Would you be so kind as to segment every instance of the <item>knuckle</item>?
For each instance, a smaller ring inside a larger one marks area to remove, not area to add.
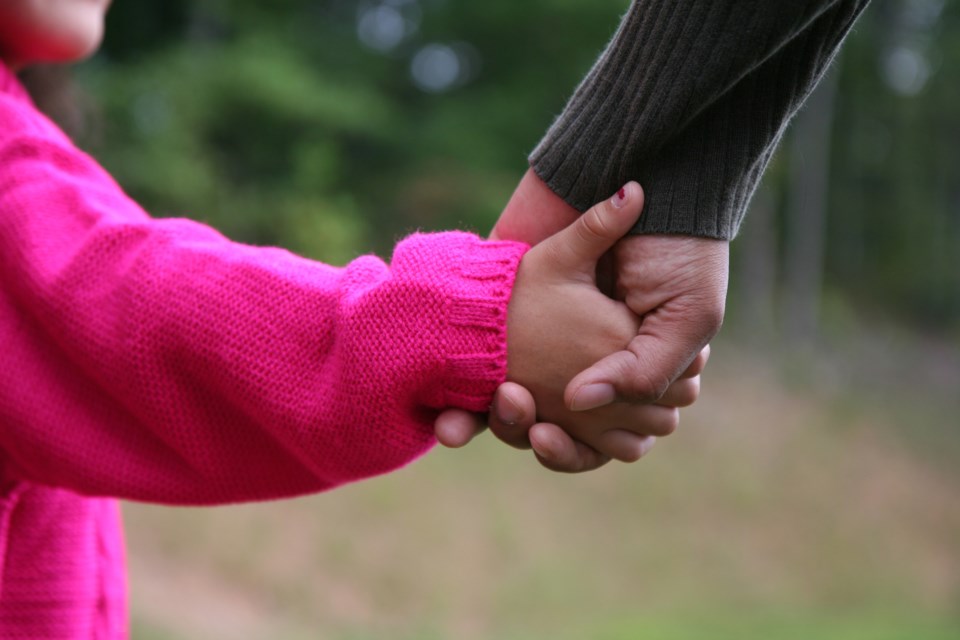
[[[702,296],[695,304],[695,325],[704,347],[715,337],[720,330],[723,324],[725,313],[725,301],[723,297],[717,297],[711,296]]]
[[[637,400],[644,402],[654,402],[660,399],[667,391],[672,381],[664,376],[647,371],[633,371],[629,377],[630,383],[630,390]]]
[[[724,306],[721,302],[720,304],[709,305],[704,312],[704,324],[708,334],[711,338],[719,332],[723,324],[725,312]]]
[[[519,449],[530,449],[531,446],[527,432],[521,428],[516,426],[511,427],[503,424],[496,420],[490,420],[489,429],[502,442],[512,447]]]

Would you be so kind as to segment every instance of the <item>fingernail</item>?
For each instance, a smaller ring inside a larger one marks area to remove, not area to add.
[[[522,411],[514,402],[507,397],[500,397],[498,396],[495,401],[495,412],[499,420],[507,426],[515,426],[523,416]]]
[[[585,411],[600,407],[605,406],[613,402],[615,398],[615,390],[612,385],[605,383],[595,383],[583,386],[576,393],[571,403],[571,409],[574,411]]]
[[[612,199],[612,203],[614,207],[618,208],[622,208],[626,201],[626,197],[627,193],[625,187],[621,187],[619,191],[615,195]]]

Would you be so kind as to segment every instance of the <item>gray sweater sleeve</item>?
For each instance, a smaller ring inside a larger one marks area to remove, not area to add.
[[[853,23],[870,0],[634,0],[615,36],[530,157],[531,168],[556,193],[580,211],[609,196],[630,179],[639,181],[646,193],[645,209],[634,233],[679,234],[725,239],[734,238],[751,196],[787,124],[823,74]]]

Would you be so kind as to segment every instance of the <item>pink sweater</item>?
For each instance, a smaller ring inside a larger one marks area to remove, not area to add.
[[[14,76],[0,64],[0,585],[0,638],[117,638],[126,636],[123,551],[116,498],[197,505],[268,499],[319,491],[399,468],[426,452],[433,444],[432,421],[442,407],[485,410],[506,369],[505,317],[515,271],[526,246],[513,242],[486,242],[465,232],[412,236],[397,246],[390,266],[369,255],[338,269],[304,259],[280,249],[251,247],[229,241],[206,226],[183,219],[150,219],[101,168],[37,111]]]

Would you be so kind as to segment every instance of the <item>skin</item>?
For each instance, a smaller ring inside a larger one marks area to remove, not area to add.
[[[565,391],[566,406],[594,410],[614,402],[636,402],[664,406],[686,406],[696,400],[700,387],[700,375],[709,357],[709,341],[718,331],[723,318],[729,258],[728,242],[680,236],[626,236],[616,246],[612,255],[617,297],[644,321],[626,349],[615,351],[572,379]],[[532,446],[542,465],[558,472],[578,472],[596,469],[611,458],[573,436],[558,424],[537,421],[538,407],[529,391],[508,383],[499,389],[489,415],[490,428],[502,441],[520,448]],[[555,195],[531,169],[522,179],[490,237],[522,240],[534,244],[576,219],[580,213]],[[446,446],[462,446],[483,429],[480,420],[463,412],[448,412],[437,421],[437,438]],[[620,443],[624,450],[648,451],[653,442],[640,443],[639,434]],[[629,430],[637,434],[652,430],[642,422],[654,417],[638,415],[641,422]],[[600,385],[601,389],[583,393],[585,387]]]
[[[3,0],[0,4],[0,56],[14,71],[30,64],[52,62],[72,62],[86,58],[96,51],[103,37],[104,19],[111,0]]]
[[[526,265],[522,262],[508,319],[508,379],[496,394],[490,418],[491,428],[500,439],[518,448],[533,448],[540,462],[547,468],[564,473],[591,470],[613,459],[632,463],[648,453],[658,436],[668,435],[678,426],[678,407],[693,404],[699,393],[699,375],[710,352],[705,349],[656,403],[619,402],[589,411],[571,412],[560,391],[575,373],[627,344],[638,332],[641,324],[635,314],[622,315],[626,305],[597,291],[597,262],[603,255],[590,254],[579,259],[577,270],[554,266],[552,272],[543,271],[531,289]],[[605,246],[613,246],[632,225],[611,225],[608,209],[642,207],[642,189],[634,182],[623,187],[622,195],[601,203],[582,216],[578,212],[567,219],[573,221],[568,229],[541,242],[527,256],[532,259],[565,251],[564,242],[572,244],[584,236],[605,236]],[[479,424],[468,413],[452,410],[443,414],[436,424],[437,438],[447,446],[463,446],[479,431]],[[590,292],[577,302],[568,293],[581,289]],[[552,327],[550,333],[541,331],[546,322]],[[538,415],[552,422],[536,422]]]
[[[725,241],[683,236],[632,235],[620,239],[612,253],[612,269],[615,275],[615,298],[624,301],[633,312],[643,319],[638,332],[627,348],[611,355],[570,381],[565,396],[568,406],[576,410],[586,410],[616,401],[661,402],[671,388],[696,361],[703,350],[720,329],[724,313],[728,277],[729,243]],[[580,214],[550,190],[533,171],[529,169],[494,228],[491,237],[523,240],[534,245]],[[609,383],[614,389],[593,402],[576,402],[586,386]]]
[[[643,194],[638,183],[629,183],[615,196],[595,206],[563,230],[533,247],[521,262],[508,311],[508,380],[530,391],[536,399],[537,413],[543,420],[564,425],[565,432],[604,456],[630,461],[638,459],[645,451],[644,440],[650,436],[669,435],[676,427],[676,408],[635,403],[616,403],[590,411],[572,412],[562,398],[567,385],[574,375],[606,355],[622,348],[639,330],[640,322],[624,303],[607,297],[596,287],[597,262],[629,229],[638,217],[643,205]]]

